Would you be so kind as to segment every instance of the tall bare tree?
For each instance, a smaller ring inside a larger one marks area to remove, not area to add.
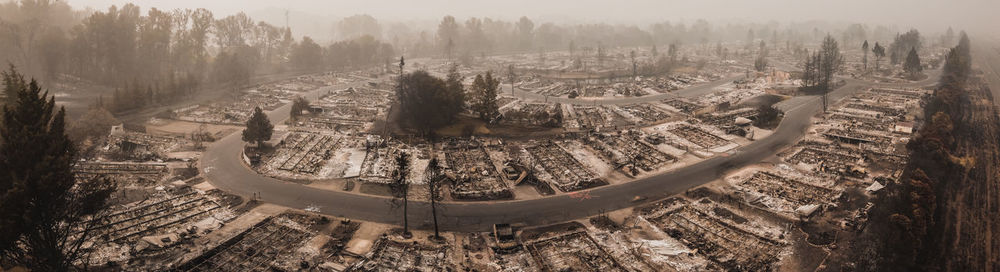
[[[396,179],[394,181],[392,185],[393,196],[398,199],[402,199],[403,213],[403,236],[408,239],[408,238],[412,237],[408,227],[408,202],[409,182],[408,178],[409,172],[410,158],[408,153],[402,152],[396,156],[396,164],[397,168],[395,174]]]
[[[425,177],[427,178],[427,183],[429,187],[429,196],[431,204],[434,227],[434,234],[433,238],[437,240],[441,240],[441,237],[439,233],[439,226],[437,216],[437,200],[439,196],[439,184],[443,177],[441,174],[441,168],[437,158],[432,158],[427,165]]]

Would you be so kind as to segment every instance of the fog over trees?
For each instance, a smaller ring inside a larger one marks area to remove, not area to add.
[[[799,0],[453,1],[447,0],[287,1],[0,0],[0,269],[33,271],[146,270],[226,269],[214,256],[238,255],[273,270],[355,269],[370,261],[442,264],[466,258],[447,270],[491,268],[538,263],[542,270],[562,265],[651,268],[628,271],[693,270],[767,271],[781,266],[782,270],[906,271],[941,270],[992,271],[1000,251],[996,202],[1000,197],[1000,123],[992,90],[1000,81],[996,12],[1000,1],[966,0],[803,1]],[[289,244],[284,249],[262,243],[235,250],[271,223],[287,226],[287,236],[260,235]]]
[[[889,44],[887,54],[893,64],[902,62],[911,48],[921,49],[923,42],[945,42],[953,38],[925,39],[918,32],[894,26],[857,24],[841,24],[812,21],[789,23],[732,23],[703,20],[661,20],[654,23],[639,24],[587,23],[558,23],[525,16],[510,20],[487,17],[446,15],[418,24],[364,14],[349,15],[328,26],[335,39],[318,39],[296,35],[294,30],[278,23],[257,20],[242,12],[222,16],[202,7],[166,10],[129,4],[91,10],[74,9],[64,1],[30,0],[0,4],[1,37],[8,42],[0,45],[0,58],[13,64],[29,75],[50,78],[65,74],[121,89],[123,93],[145,92],[145,103],[156,104],[189,94],[207,84],[246,84],[253,75],[278,72],[350,67],[382,63],[402,53],[413,56],[476,56],[510,52],[543,52],[570,48],[587,52],[615,46],[698,45],[709,48],[708,44],[723,41],[759,40],[773,47],[795,43],[819,40],[830,33],[843,44],[854,44],[866,40]]]

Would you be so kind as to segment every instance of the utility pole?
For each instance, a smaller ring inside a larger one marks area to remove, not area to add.
[[[823,112],[826,113],[828,109],[828,97],[829,89],[827,89],[823,91],[823,93],[821,99],[822,100]]]
[[[510,80],[511,88],[511,95],[513,98],[514,94],[514,85],[515,77],[516,77],[514,73],[514,65],[512,64],[511,63],[508,67],[508,75]]]
[[[399,75],[397,81],[397,88],[402,88],[403,78],[403,68],[405,64],[405,61],[403,56],[400,57],[399,66]],[[387,132],[389,124],[389,111],[386,112],[384,127],[383,125],[383,138],[386,139],[388,138]]]
[[[400,57],[399,66],[399,78],[400,82],[401,82],[403,74],[403,68],[405,64],[405,61],[404,56],[402,56]]]
[[[630,50],[630,56],[632,64],[632,80],[634,81],[637,76],[637,68],[636,57],[636,53],[633,49],[631,52]]]

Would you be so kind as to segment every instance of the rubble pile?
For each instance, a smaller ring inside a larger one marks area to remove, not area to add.
[[[551,141],[541,143],[529,146],[526,149],[531,155],[540,167],[546,175],[540,175],[541,177],[557,187],[562,191],[567,192],[584,189],[603,184],[604,182],[595,180],[599,177],[586,168],[568,152],[557,144]]]
[[[530,253],[525,250],[517,250],[512,252],[501,252],[496,255],[495,264],[495,269],[498,271],[509,272],[532,271],[542,271],[542,266],[538,264]]]
[[[74,174],[78,179],[88,179],[100,177],[107,177],[122,176],[133,179],[148,181],[154,183],[161,180],[168,172],[167,164],[161,163],[141,163],[119,162],[80,162],[75,165]]]
[[[307,222],[302,222],[291,215],[286,214],[275,217],[270,217],[224,242],[220,245],[181,265],[174,270],[181,271],[290,271],[300,269],[303,264],[299,258],[294,258],[296,250],[315,235],[308,227]]]
[[[451,139],[442,145],[442,152],[445,157],[445,170],[453,182],[451,189],[451,196],[456,199],[471,200],[483,200],[512,198],[513,194],[507,183],[502,180],[493,161],[480,141],[472,139]]]
[[[553,119],[562,114],[562,110],[557,105],[542,103],[525,103],[522,101],[515,101],[499,109],[502,116],[500,123],[523,126],[545,126],[554,124]]]
[[[822,172],[835,173],[843,175],[863,175],[859,165],[863,163],[862,158],[854,153],[843,152],[845,148],[839,148],[828,146],[806,146],[801,149],[786,159],[785,161],[795,164],[803,164],[811,166],[812,169]]]
[[[126,130],[119,126],[115,126],[106,141],[106,144],[101,152],[106,157],[130,160],[149,160],[162,159],[166,158],[168,153],[176,150],[188,141],[184,138],[161,136],[145,133]]]
[[[698,254],[704,256],[723,270],[756,271],[763,271],[770,270],[779,260],[779,255],[787,244],[770,232],[777,228],[761,226],[756,222],[741,216],[726,208],[715,204],[705,199],[689,204],[674,205],[673,209],[657,209],[644,217],[656,227],[671,237],[678,240]]]
[[[627,271],[603,248],[585,231],[579,231],[562,235],[530,241],[525,246],[537,263],[541,264],[543,271]]]
[[[809,205],[815,205],[819,206],[830,205],[839,194],[832,189],[818,186],[766,171],[757,171],[750,176],[740,181],[736,181],[733,185],[744,192],[744,201],[752,205],[762,206],[768,209],[794,218],[796,209],[804,208],[810,208]]]
[[[675,111],[684,113],[689,114],[694,114],[704,108],[704,106],[680,99],[671,99],[662,101],[662,103],[670,107]]]
[[[576,125],[570,128],[589,129],[600,129],[609,126],[611,119],[606,112],[601,109],[601,107],[597,107],[574,105],[572,113],[568,115],[570,120],[575,121]]]
[[[672,116],[659,107],[646,103],[648,104],[637,104],[618,106],[619,110],[624,113],[623,115],[630,117],[638,123],[653,123],[667,119]]]
[[[717,91],[693,98],[700,103],[708,105],[716,105],[724,103],[735,105],[742,101],[765,93],[765,89],[768,85],[764,79],[758,79],[745,80],[717,87]]]
[[[372,145],[367,146],[367,152],[361,166],[360,179],[363,182],[383,184],[389,184],[396,180],[399,176],[397,158],[401,151],[400,147],[395,144],[388,144],[384,146]]]
[[[359,133],[370,130],[376,120],[385,119],[393,95],[387,91],[365,88],[349,88],[344,90],[334,91],[322,97],[311,106],[309,114],[293,122],[292,125],[298,129],[331,130],[341,133]]]
[[[376,241],[370,252],[364,256],[364,260],[357,263],[347,271],[371,271],[375,272],[390,271],[451,271],[455,268],[448,258],[449,246],[437,246],[420,244],[416,242],[411,243],[391,240],[387,237],[383,237]]]
[[[867,103],[848,103],[844,108],[845,111],[849,111],[861,113],[878,117],[878,118],[887,117],[896,117],[901,116],[905,114],[905,110],[900,108],[887,106],[869,104]]]
[[[736,120],[739,118],[744,118],[752,120],[756,118],[759,113],[758,109],[748,108],[741,108],[724,112],[715,112],[708,114],[704,114],[697,117],[702,123],[722,128],[736,125]]]
[[[270,168],[298,174],[314,175],[318,174],[320,170],[330,158],[333,150],[340,140],[338,137],[311,133],[292,132],[285,137],[280,143],[274,154],[266,163]]]
[[[892,143],[892,137],[867,133],[857,131],[832,128],[823,133],[824,136],[841,142],[853,144],[877,144]]]
[[[209,233],[237,215],[221,204],[217,198],[203,192],[188,189],[172,193],[162,191],[146,200],[118,206],[108,211],[108,215],[97,218],[98,223],[88,230],[91,239],[83,246],[96,253],[89,261],[94,265],[103,265],[110,262],[120,263],[136,256],[152,254],[179,243]]]
[[[596,134],[591,137],[584,138],[585,142],[599,154],[611,161],[616,168],[627,166],[645,171],[653,171],[677,160],[677,158],[661,151],[640,140],[639,136],[632,133],[620,133],[618,134]]]
[[[893,127],[894,123],[889,119],[884,119],[838,111],[829,115],[828,120],[838,126],[847,129],[853,130],[876,131],[890,131]]]
[[[336,80],[332,74],[303,76],[283,81],[266,84],[254,88],[241,91],[233,102],[220,102],[204,105],[195,105],[179,109],[173,111],[174,118],[178,120],[204,123],[241,125],[248,119],[254,107],[259,107],[268,111],[273,110],[289,102],[294,98],[308,91],[330,84]]]
[[[666,131],[698,146],[705,149],[711,149],[724,146],[729,145],[730,141],[710,133],[700,128],[686,124],[679,124],[667,130]]]
[[[617,130],[618,127],[628,125],[632,123],[628,121],[629,118],[625,117],[618,111],[610,109],[609,106],[594,106],[574,105],[568,108],[566,120],[563,125],[568,129],[591,130],[599,131],[612,130]]]

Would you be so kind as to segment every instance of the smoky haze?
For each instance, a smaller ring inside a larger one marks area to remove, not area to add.
[[[70,4],[75,7],[90,7],[97,10],[130,2],[143,7],[166,9],[203,7],[219,14],[231,14],[241,11],[275,24],[284,24],[284,10],[289,10],[291,26],[300,32],[322,37],[324,28],[315,25],[322,24],[326,28],[341,18],[357,14],[370,14],[381,22],[422,21],[435,21],[446,15],[452,15],[460,19],[468,17],[487,17],[506,20],[527,16],[536,21],[563,23],[593,23],[632,24],[646,26],[654,22],[708,20],[714,22],[785,22],[821,20],[835,22],[856,22],[894,26],[901,28],[915,27],[929,31],[942,31],[949,26],[974,32],[992,34],[992,28],[1000,24],[994,13],[1000,9],[1000,0],[853,0],[826,1],[810,0],[633,0],[608,1],[586,0],[546,0],[466,1],[432,0],[409,1],[397,0],[338,1],[298,0],[250,0],[228,1],[174,0],[169,1],[151,0],[126,1],[120,0],[71,0]]]

